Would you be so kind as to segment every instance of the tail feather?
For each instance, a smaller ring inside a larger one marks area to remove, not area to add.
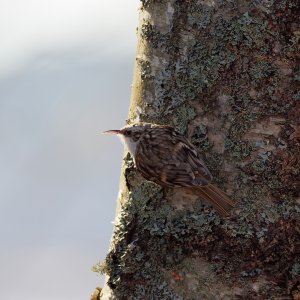
[[[216,209],[219,214],[225,217],[229,215],[231,210],[234,206],[234,202],[229,198],[227,194],[215,186],[211,184],[207,185],[200,188],[197,188],[197,193],[198,193],[200,197],[207,201]]]

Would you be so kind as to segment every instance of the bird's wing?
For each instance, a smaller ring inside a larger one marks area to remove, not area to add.
[[[135,159],[137,168],[145,178],[164,186],[182,187],[201,186],[207,185],[212,179],[212,175],[211,174],[199,156],[194,146],[183,136],[170,127],[163,127],[159,128],[149,129],[146,134],[143,135],[137,147],[136,157]]]

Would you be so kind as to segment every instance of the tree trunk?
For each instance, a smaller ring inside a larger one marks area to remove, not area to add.
[[[212,208],[183,190],[164,189],[153,183],[145,181],[136,170],[129,154],[125,155],[118,214],[110,251],[102,267],[108,276],[107,284],[100,299],[300,299],[300,228],[299,223],[300,201],[300,65],[299,48],[300,26],[300,0],[255,0],[251,1],[231,0],[182,1],[178,0],[142,0],[138,33],[139,38],[131,104],[128,123],[139,121],[173,125],[179,131],[187,135],[202,154],[205,161],[214,176],[214,183],[229,194],[236,202],[236,207],[230,218],[221,219]]]

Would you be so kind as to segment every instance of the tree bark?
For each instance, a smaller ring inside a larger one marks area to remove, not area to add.
[[[164,189],[153,183],[145,181],[136,170],[129,154],[125,155],[119,200],[120,204],[110,250],[103,266],[108,278],[100,299],[300,299],[300,228],[299,223],[300,201],[300,59],[299,54],[300,23],[300,5],[298,0],[285,1],[255,0],[251,1],[231,0],[182,1],[178,0],[143,0],[140,15],[136,64],[128,124],[139,121],[173,125],[179,131],[187,135],[202,154],[205,161],[214,176],[214,183],[227,192],[236,202],[236,208],[230,218],[222,219],[212,209],[184,190]]]

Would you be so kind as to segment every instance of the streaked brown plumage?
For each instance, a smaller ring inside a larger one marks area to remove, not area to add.
[[[172,127],[145,123],[125,127],[120,130],[111,130],[106,132],[118,134],[123,140],[134,159],[138,171],[142,174],[145,179],[152,181],[162,186],[175,188],[182,187],[191,188],[193,192],[203,199],[211,203],[216,210],[223,216],[228,216],[230,211],[234,205],[231,199],[222,191],[211,183],[212,179],[212,175],[200,157],[195,147],[188,141],[186,137],[176,131]]]

